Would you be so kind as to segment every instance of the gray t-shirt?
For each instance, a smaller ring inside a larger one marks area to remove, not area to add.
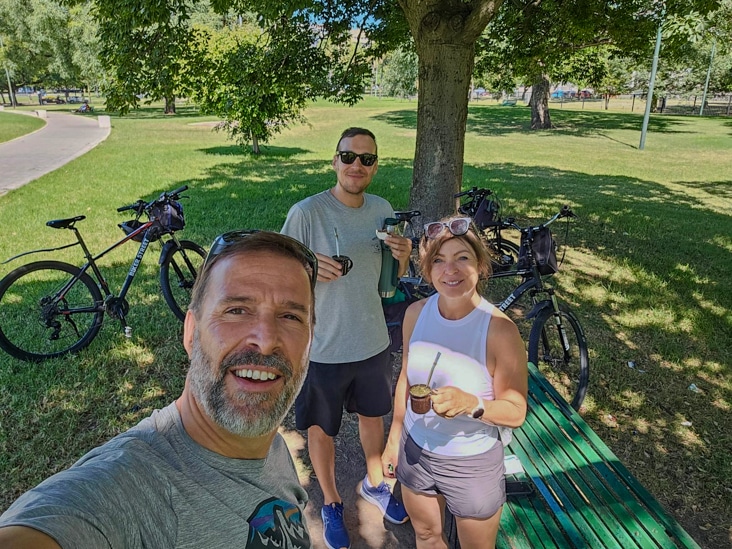
[[[315,291],[316,325],[310,356],[311,361],[331,364],[361,361],[377,355],[389,346],[389,338],[378,288],[381,265],[381,247],[375,231],[382,228],[385,218],[393,216],[393,209],[387,200],[374,195],[364,194],[364,204],[358,208],[352,208],[341,203],[327,190],[303,200],[290,208],[281,232],[299,240],[315,252],[330,256],[336,255],[335,227],[338,233],[339,253],[352,259],[354,265],[348,274],[333,282],[317,282]]]
[[[50,535],[65,549],[136,548],[188,548],[193,549],[228,547],[252,549],[279,547],[310,548],[311,544],[304,516],[307,494],[299,484],[293,463],[283,438],[277,434],[267,457],[261,460],[230,459],[205,449],[192,440],[184,429],[175,403],[157,411],[133,428],[88,453],[70,468],[51,477],[20,497],[0,518],[0,526],[19,525],[28,526]]]

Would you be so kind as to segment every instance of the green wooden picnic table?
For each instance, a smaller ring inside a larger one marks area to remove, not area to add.
[[[506,447],[506,454],[518,457],[525,472],[507,476],[507,482],[517,482],[532,493],[525,495],[509,495],[501,520],[497,547],[506,549],[533,548],[613,548],[625,549],[670,548],[699,548],[698,544],[638,481],[593,431],[576,411],[567,404],[533,364],[529,364],[529,411],[525,424],[514,432],[513,441]],[[446,528],[451,548],[459,548],[454,520],[448,513]]]

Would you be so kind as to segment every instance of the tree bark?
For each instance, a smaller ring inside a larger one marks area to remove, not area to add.
[[[476,0],[468,2],[461,0],[440,0],[429,2],[422,0],[399,0],[414,39],[418,57],[418,94],[417,137],[409,208],[420,209],[424,222],[435,220],[455,212],[454,194],[459,192],[462,183],[464,147],[470,85],[475,53],[475,42],[500,5],[500,1]]]
[[[165,114],[176,114],[176,112],[175,97],[165,97]]]
[[[532,92],[530,101],[531,113],[531,130],[544,129],[551,129],[552,127],[548,105],[551,85],[548,75],[542,73],[535,81],[532,87]]]

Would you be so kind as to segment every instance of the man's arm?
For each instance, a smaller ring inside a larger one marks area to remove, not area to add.
[[[44,533],[29,527],[21,526],[8,526],[0,528],[0,547],[7,549],[62,549],[60,545],[52,538]]]

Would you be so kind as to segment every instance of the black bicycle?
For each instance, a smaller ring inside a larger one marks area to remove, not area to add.
[[[497,300],[487,296],[502,312],[515,307],[523,295],[530,295],[531,309],[524,317],[532,321],[528,346],[528,359],[538,367],[575,410],[579,410],[588,390],[590,370],[587,341],[580,321],[567,305],[559,301],[554,289],[548,285],[546,278],[559,270],[556,254],[556,245],[548,226],[561,218],[576,218],[575,214],[566,205],[548,221],[537,226],[521,227],[511,217],[501,222],[503,229],[512,228],[521,233],[521,244],[515,268],[496,271],[488,281],[488,290],[493,282],[517,276],[522,280],[507,296]]]
[[[473,187],[471,189],[455,194],[454,199],[468,197],[458,207],[458,212],[471,217],[479,235],[483,240],[489,255],[493,272],[509,271],[515,267],[518,261],[520,247],[514,242],[506,238],[502,231],[513,227],[503,224],[501,216],[501,203],[497,196],[489,189]]]
[[[0,281],[0,348],[20,360],[38,361],[76,352],[88,346],[99,333],[105,314],[120,321],[126,336],[131,336],[131,329],[125,320],[130,307],[126,296],[150,243],[159,240],[163,246],[159,259],[161,288],[165,301],[179,320],[184,319],[194,281],[205,257],[205,249],[190,240],[178,240],[174,233],[184,228],[183,208],[178,200],[188,187],[184,186],[169,192],[165,192],[151,202],[140,201],[118,208],[118,212],[135,211],[135,218],[119,225],[127,236],[93,257],[76,226],[85,216],[48,221],[45,225],[57,229],[68,229],[74,232],[77,242],[55,248],[29,251],[10,258],[5,263],[30,254],[56,251],[79,245],[87,262],[80,267],[58,261],[38,261],[18,267]],[[141,244],[118,294],[114,295],[96,262],[108,252],[131,240]],[[148,221],[139,221],[144,213]]]

